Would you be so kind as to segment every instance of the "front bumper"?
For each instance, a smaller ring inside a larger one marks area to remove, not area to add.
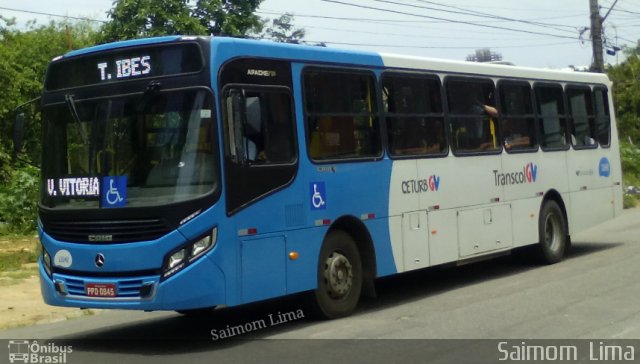
[[[96,277],[89,274],[85,275],[80,273],[71,275],[67,274],[55,273],[51,277],[46,273],[41,258],[39,264],[41,290],[44,300],[48,304],[56,306],[108,309],[127,309],[151,311],[156,310],[183,310],[210,307],[226,303],[225,290],[225,282],[223,273],[210,257],[212,250],[207,255],[162,282],[159,275],[131,276],[124,277],[112,276],[104,276]],[[86,296],[86,287],[87,283],[102,284],[114,284],[116,288],[116,297],[98,298]]]

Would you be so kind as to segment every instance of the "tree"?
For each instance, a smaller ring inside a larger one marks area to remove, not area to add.
[[[194,15],[200,20],[200,24],[206,28],[208,34],[213,35],[244,36],[252,32],[261,31],[262,23],[260,17],[254,13],[263,0],[197,0]]]
[[[108,14],[110,20],[102,29],[101,41],[105,42],[163,35],[221,35],[242,36],[261,27],[260,18],[254,13],[262,0],[197,0],[194,7],[190,7],[191,1],[187,0],[166,0],[162,1],[150,0],[116,0],[113,7]]]
[[[167,0],[163,1],[149,0],[116,0],[113,7],[108,13],[110,21],[102,28],[101,41],[105,42],[165,35],[182,34],[201,35],[206,33],[206,29],[202,26],[198,20],[192,17],[191,10],[188,5],[188,0]]]
[[[261,37],[271,39],[278,42],[295,43],[297,44],[302,42],[306,32],[303,28],[294,28],[293,23],[293,15],[289,13],[286,13],[281,16],[270,21],[266,20],[264,23],[265,30]]]
[[[52,22],[47,25],[38,25],[34,22],[28,23],[25,31],[16,29],[14,20],[0,16],[0,82],[1,86],[0,91],[0,136],[0,150],[9,154],[12,147],[11,139],[15,107],[40,96],[47,66],[52,59],[73,49],[79,48],[94,44],[96,32],[89,23]],[[39,124],[31,125],[26,136],[26,142],[27,150],[37,151],[39,147]],[[35,159],[38,153],[32,153]]]
[[[625,52],[627,56],[626,60],[620,64],[609,68],[608,74],[614,85],[613,90],[613,94],[616,106],[617,121],[620,139],[630,140],[637,145],[640,141],[640,44],[634,48],[628,49]]]
[[[0,16],[0,96],[0,170],[0,233],[6,230],[14,232],[29,232],[34,230],[39,186],[38,169],[20,162],[12,165],[10,155],[13,147],[11,139],[15,107],[39,96],[42,91],[44,78],[47,66],[52,58],[64,54],[70,50],[94,44],[96,30],[88,23],[51,22],[47,25],[38,25],[34,22],[28,23],[25,30],[18,30],[15,26],[15,21]],[[40,154],[40,122],[38,118],[31,118],[25,134],[25,153],[20,158],[29,162],[37,162]]]

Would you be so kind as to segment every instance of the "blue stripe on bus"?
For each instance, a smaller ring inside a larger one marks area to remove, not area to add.
[[[372,52],[356,52],[349,50],[295,44],[277,43],[231,38],[220,38],[214,37],[212,40],[212,69],[219,70],[221,65],[225,62],[240,55],[244,57],[251,57],[251,56],[304,62],[323,63],[339,63],[353,65],[358,65],[361,67],[380,67],[384,66],[382,58],[378,53]]]
[[[299,171],[292,185],[259,202],[259,208],[248,208],[238,213],[234,218],[239,228],[258,227],[258,231],[287,231],[286,250],[300,252],[300,258],[296,264],[287,264],[287,294],[315,288],[317,263],[320,247],[329,226],[316,226],[315,221],[330,220],[332,224],[338,218],[348,216],[359,219],[362,214],[373,213],[376,218],[364,222],[373,242],[376,260],[377,276],[386,276],[397,272],[392,252],[388,222],[389,194],[392,162],[387,158],[381,161],[327,164],[323,166],[336,165],[337,173],[319,171],[318,166],[312,163],[302,147],[299,159]],[[384,64],[381,55],[373,52],[360,52],[300,45],[266,43],[258,41],[224,38],[213,38],[211,52],[212,88],[218,92],[219,88],[217,74],[225,63],[240,56],[270,59],[282,59],[292,62],[292,77],[296,116],[298,122],[298,140],[305,141],[303,97],[301,90],[301,77],[303,68],[312,65],[337,65],[348,67],[366,68],[379,74]],[[303,231],[291,230],[291,227],[277,226],[286,219],[278,214],[285,213],[283,206],[295,206],[302,201]],[[312,209],[309,185],[314,181],[325,182],[327,209]],[[264,219],[264,211],[272,211],[272,217]],[[357,201],[357,206],[342,203],[339,201]]]

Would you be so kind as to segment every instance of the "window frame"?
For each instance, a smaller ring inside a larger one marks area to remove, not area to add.
[[[220,124],[221,128],[221,136],[223,143],[221,158],[224,170],[223,181],[224,185],[226,210],[227,216],[231,216],[263,198],[283,189],[292,184],[298,174],[299,164],[299,149],[297,139],[297,132],[298,128],[296,120],[294,95],[290,87],[282,85],[269,85],[238,83],[228,83],[220,90],[221,118]],[[227,131],[228,123],[226,119],[227,107],[225,98],[231,88],[245,88],[250,90],[271,89],[279,89],[286,90],[290,98],[291,118],[295,158],[291,163],[283,164],[259,164],[239,163],[233,160],[229,150],[230,146],[228,141],[229,135]]]
[[[443,81],[437,74],[417,72],[405,72],[394,70],[389,70],[383,72],[380,76],[380,86],[379,88],[381,100],[384,92],[385,79],[393,77],[409,79],[414,79],[431,80],[437,82],[437,89],[440,99],[440,113],[390,113],[384,110],[384,101],[381,101],[382,106],[380,110],[382,117],[383,130],[385,134],[385,150],[391,159],[400,159],[435,158],[446,157],[449,153],[450,148],[447,118],[445,112],[445,102]],[[389,119],[397,118],[400,117],[433,119],[442,118],[442,135],[444,143],[443,150],[436,152],[401,154],[392,153],[389,135],[390,127]]]
[[[589,85],[585,85],[572,83],[567,83],[564,88],[567,111],[567,115],[569,140],[571,147],[576,150],[596,149],[599,144],[595,136],[595,119],[596,119],[593,90]],[[588,110],[588,105],[584,105],[587,107],[587,115],[579,117],[586,117],[587,123],[588,137],[594,140],[593,144],[578,145],[572,140],[577,137],[574,136],[575,125],[574,121],[575,117],[571,106],[570,93],[573,90],[582,92],[587,90],[588,94],[585,100],[591,103],[591,110]]]
[[[297,135],[297,125],[296,120],[293,90],[287,86],[279,85],[262,85],[238,83],[229,83],[222,88],[221,93],[221,116],[222,134],[224,149],[222,155],[224,159],[230,158],[230,145],[228,144],[227,117],[227,111],[226,98],[231,89],[239,89],[252,92],[267,92],[280,90],[289,97],[290,114],[291,138],[292,148],[293,155],[291,161],[287,162],[261,163],[247,163],[247,166],[253,168],[260,168],[274,166],[290,166],[298,163],[300,153]],[[232,163],[239,164],[237,161]]]
[[[383,120],[381,111],[380,90],[379,78],[374,70],[366,68],[350,67],[339,67],[312,65],[307,65],[301,70],[300,75],[301,94],[302,96],[300,103],[302,104],[304,117],[303,124],[307,157],[314,164],[328,164],[357,162],[378,161],[384,158],[386,146],[385,144]],[[363,75],[371,78],[371,97],[372,103],[375,107],[374,111],[360,115],[373,118],[375,122],[372,130],[377,131],[377,137],[378,149],[377,154],[358,157],[343,157],[319,159],[313,157],[311,151],[312,136],[309,121],[310,117],[333,116],[358,116],[358,113],[328,112],[322,113],[314,112],[310,112],[307,104],[308,90],[305,83],[307,75],[313,72],[317,72],[333,74]]]
[[[534,82],[532,87],[534,100],[534,113],[536,117],[538,134],[538,142],[540,149],[545,152],[566,151],[571,148],[571,144],[568,135],[569,122],[568,120],[566,95],[562,83],[558,82]],[[537,91],[539,87],[554,88],[560,89],[561,93],[561,102],[562,100],[563,113],[556,116],[560,119],[564,119],[564,132],[562,136],[564,140],[564,144],[562,146],[548,147],[544,146],[542,142],[543,136],[541,125],[544,119],[540,111],[540,99]]]
[[[452,81],[473,82],[491,84],[492,88],[494,106],[498,111],[498,116],[494,119],[495,125],[494,125],[496,137],[500,136],[499,128],[500,110],[498,107],[498,100],[496,97],[496,91],[497,89],[495,79],[498,76],[476,75],[469,75],[449,74],[444,77],[442,84],[443,88],[443,99],[445,118],[445,125],[448,129],[446,134],[449,142],[449,148],[456,157],[460,157],[484,155],[501,155],[503,148],[502,143],[496,142],[497,148],[488,150],[462,150],[454,148],[453,137],[453,126],[452,119],[460,118],[467,119],[482,117],[484,115],[462,114],[455,114],[450,111],[450,105],[449,88],[448,83]]]
[[[526,80],[520,80],[504,78],[500,78],[496,85],[496,92],[498,96],[496,100],[499,112],[498,121],[498,133],[504,150],[509,154],[534,153],[541,149],[540,138],[540,131],[539,124],[536,112],[536,108],[534,90],[532,83]],[[507,136],[504,134],[503,121],[510,118],[516,118],[520,120],[524,120],[531,119],[533,123],[533,127],[535,142],[533,146],[522,148],[513,149],[504,147],[504,138]],[[531,114],[506,114],[504,106],[502,105],[503,93],[502,87],[506,85],[521,86],[526,85],[529,89],[529,99],[531,110]]]
[[[612,136],[612,125],[611,108],[609,104],[609,88],[603,85],[594,85],[592,89],[592,93],[594,110],[594,127],[596,127],[596,138],[597,136],[597,129],[598,119],[606,118],[608,122],[608,140],[607,144],[602,144],[597,138],[596,140],[601,148],[610,148],[612,143],[611,144]],[[598,108],[596,96],[596,92],[601,91],[603,94],[603,103],[606,109],[606,113],[600,116],[598,112]]]

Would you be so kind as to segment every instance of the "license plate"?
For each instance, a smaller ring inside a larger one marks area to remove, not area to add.
[[[90,297],[116,297],[116,289],[115,284],[90,283],[89,283],[85,285],[86,295]]]

